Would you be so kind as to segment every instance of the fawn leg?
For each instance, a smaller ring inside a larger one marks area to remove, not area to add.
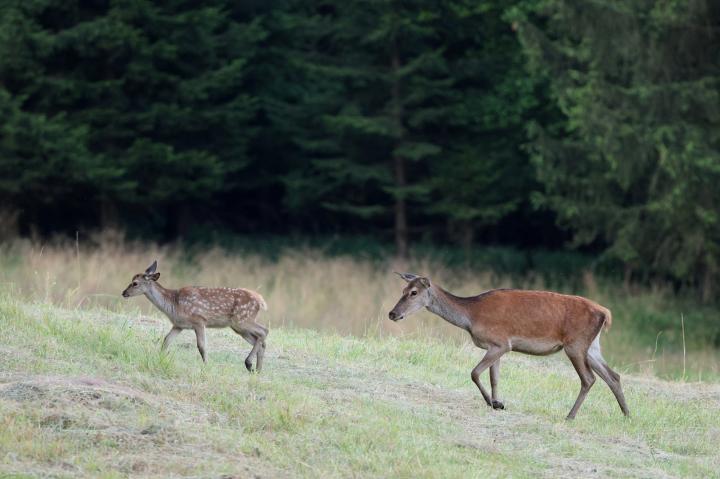
[[[173,326],[171,330],[169,332],[165,337],[162,344],[161,349],[161,351],[165,351],[174,338],[182,331],[182,329],[175,326]]]
[[[231,325],[231,329],[239,335],[241,336],[249,343],[253,346],[250,352],[244,361],[246,369],[250,372],[254,371],[253,370],[252,358],[254,354],[256,354],[259,347],[259,343],[255,335],[247,328],[247,324],[240,323],[235,325]]]
[[[258,373],[262,368],[265,349],[265,340],[268,330],[263,326],[253,322],[243,321],[231,326],[231,328],[253,346],[245,361],[245,365],[248,370],[252,372],[252,357],[256,356],[256,365],[255,369]]]
[[[262,366],[262,360],[258,354],[258,353],[262,348],[262,341],[258,338],[253,335],[254,344],[250,352],[246,358],[245,363],[246,367],[248,371],[253,372],[252,363],[251,359],[254,354],[256,357],[256,363],[255,372],[259,372]]]
[[[255,323],[256,328],[257,339],[257,343],[259,347],[256,354],[256,369],[258,372],[261,371],[266,347],[266,338],[268,334],[268,329],[260,324]]]
[[[208,362],[206,361],[205,343],[205,326],[202,324],[194,326],[194,330],[196,335],[197,347],[200,354],[204,363]]]
[[[260,339],[259,338],[258,343],[260,343],[260,347],[257,352],[257,358],[256,369],[258,372],[261,371],[265,352],[266,347],[265,338],[266,337],[264,337]]]

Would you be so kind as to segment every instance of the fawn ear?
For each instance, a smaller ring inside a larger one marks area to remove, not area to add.
[[[417,275],[410,273],[405,273],[395,272],[395,273],[407,282],[409,282],[418,277]]]
[[[161,273],[157,272],[153,274],[147,274],[146,273],[145,278],[152,281],[157,281],[159,278]]]
[[[419,281],[424,287],[429,288],[430,288],[431,284],[429,279],[426,277],[421,277]]]
[[[147,275],[149,275],[156,272],[157,266],[157,260],[155,260],[146,270],[144,274]]]

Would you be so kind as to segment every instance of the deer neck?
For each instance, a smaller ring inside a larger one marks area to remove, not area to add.
[[[177,291],[165,288],[156,282],[152,282],[148,291],[144,293],[145,295],[154,305],[168,316],[171,317],[175,315],[176,307],[176,301]]]
[[[427,307],[429,311],[441,317],[450,323],[460,328],[470,332],[471,324],[469,315],[465,307],[456,300],[456,297],[438,287],[433,285],[430,289],[430,302]]]

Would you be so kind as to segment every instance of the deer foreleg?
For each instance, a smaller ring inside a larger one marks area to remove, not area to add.
[[[491,407],[495,407],[493,403],[493,398],[488,393],[482,385],[480,381],[480,376],[484,370],[493,365],[493,364],[508,350],[500,347],[496,347],[492,348],[489,348],[487,352],[481,361],[472,371],[471,376],[472,381],[477,385],[487,404]]]
[[[499,369],[500,363],[499,359],[489,367],[489,372],[491,387],[492,407],[495,409],[504,409],[504,404],[498,400],[497,394],[498,390]]]
[[[173,326],[173,327],[165,337],[162,344],[161,349],[161,351],[165,351],[174,338],[182,331],[182,329],[175,326]]]

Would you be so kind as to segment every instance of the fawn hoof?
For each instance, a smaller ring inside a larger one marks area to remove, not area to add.
[[[504,404],[501,402],[497,400],[492,400],[492,404],[491,405],[493,409],[497,409],[504,410]]]
[[[249,360],[245,360],[245,365],[246,369],[250,372],[253,372],[253,366],[252,361],[248,359]]]

